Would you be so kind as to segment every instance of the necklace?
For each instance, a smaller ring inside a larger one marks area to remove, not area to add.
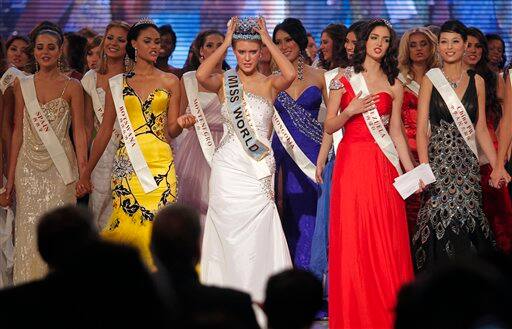
[[[442,68],[442,72],[445,77],[448,81],[450,85],[453,89],[456,89],[459,85],[462,79],[463,71],[462,69],[461,72],[459,79],[456,81],[452,81],[447,75]]]

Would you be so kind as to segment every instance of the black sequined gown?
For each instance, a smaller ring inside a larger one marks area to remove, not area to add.
[[[477,157],[473,153],[464,140],[439,92],[433,87],[430,103],[429,119],[431,126],[431,135],[428,148],[430,165],[436,178],[436,182],[428,186],[422,196],[418,219],[412,239],[412,247],[414,263],[416,272],[428,271],[439,262],[461,256],[465,256],[486,250],[495,246],[494,238],[487,220],[482,209],[482,193],[480,183],[480,169]],[[473,71],[468,71],[469,78],[469,84],[462,98],[462,102],[472,122],[476,123],[478,112],[478,101]]]

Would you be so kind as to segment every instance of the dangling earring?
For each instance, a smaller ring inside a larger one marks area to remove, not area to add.
[[[39,70],[39,65],[37,61],[35,61],[35,72],[38,72]]]
[[[63,70],[62,60],[61,57],[59,57],[57,63],[58,69],[61,73]]]
[[[126,54],[124,58],[124,71],[127,72],[129,71],[130,67],[131,61],[128,55]]]
[[[105,63],[106,64],[108,59],[107,55],[105,54],[107,53],[103,53],[102,58],[103,63]]]
[[[138,52],[137,48],[135,48],[134,57],[134,62],[136,63],[137,62]]]
[[[297,72],[297,78],[302,81],[304,78],[304,58],[303,54],[300,54],[298,59]]]

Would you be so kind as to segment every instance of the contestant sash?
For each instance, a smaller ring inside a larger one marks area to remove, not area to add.
[[[250,112],[245,108],[245,101],[243,101],[244,94],[241,82],[235,70],[231,69],[224,73],[224,83],[225,99],[227,106],[227,110],[229,119],[237,137],[245,152],[252,160],[256,173],[258,179],[270,176],[272,174],[264,159],[270,152],[270,147],[260,140],[259,140],[256,132],[252,125],[252,121],[250,116]]]
[[[189,106],[191,114],[195,116],[196,120],[194,127],[203,153],[208,164],[211,165],[212,160],[215,149],[215,143],[201,105],[198,95],[198,83],[195,75],[196,71],[192,71],[184,74],[183,79]]]
[[[65,185],[70,184],[76,180],[76,178],[73,172],[66,153],[63,147],[40,106],[37,96],[34,81],[34,76],[31,75],[26,77],[20,78],[20,83],[26,110],[29,115],[31,122],[42,142],[49,154],[56,168],[63,180]]]
[[[439,68],[435,68],[428,71],[426,75],[427,75],[445,102],[454,121],[459,131],[467,144],[478,159],[478,150],[476,142],[476,132],[472,122],[464,106],[461,102],[454,90]]]
[[[293,160],[298,166],[304,174],[310,178],[311,180],[316,181],[315,179],[316,167],[309,159],[300,148],[298,144],[297,144],[279,115],[277,111],[275,111],[272,119],[273,123],[274,129],[281,143],[287,152]]]
[[[127,111],[125,105],[123,97],[123,84],[124,74],[119,74],[109,79],[109,83],[114,103],[121,132],[128,156],[139,181],[145,193],[148,193],[158,188],[158,187],[140,148]]]
[[[362,113],[366,124],[379,147],[384,154],[396,169],[399,174],[402,174],[398,153],[394,145],[393,141],[388,133],[376,107],[366,112]],[[351,76],[350,83],[354,92],[357,96],[361,91],[361,97],[365,97],[370,94],[367,85],[363,76],[360,72]]]
[[[325,83],[326,81],[327,96],[329,96],[330,90],[330,86],[331,82],[339,73],[340,68],[336,68],[331,70],[324,73]],[[343,137],[343,129],[339,129],[339,130],[333,133],[332,136],[333,138],[333,142],[334,152],[337,153],[338,146],[341,141]]]
[[[99,122],[101,124],[103,118],[104,112],[104,105],[100,99],[96,88],[97,84],[97,73],[93,70],[89,70],[84,76],[81,81],[81,83],[88,95],[91,97],[94,111]]]
[[[10,67],[2,76],[0,80],[0,89],[2,93],[3,94],[7,88],[11,86],[16,78],[21,78],[26,76],[23,72],[15,67]]]
[[[403,85],[409,89],[417,96],[419,95],[419,93],[420,85],[415,81],[411,79],[410,78],[410,77],[406,78],[402,73],[399,73],[398,78],[402,83]],[[410,81],[408,81],[408,78],[409,78]]]

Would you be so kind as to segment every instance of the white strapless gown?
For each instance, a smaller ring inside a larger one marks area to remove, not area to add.
[[[271,176],[258,180],[252,165],[252,159],[246,154],[227,117],[227,111],[225,103],[221,110],[224,121],[224,135],[213,157],[210,184],[210,195],[202,248],[201,271],[201,279],[203,283],[237,289],[249,293],[254,301],[260,302],[264,301],[264,292],[267,281],[271,275],[292,267],[291,259],[274,198],[273,187],[275,167],[273,154],[269,154],[264,160],[271,169]],[[245,93],[246,105],[259,138],[270,144],[269,139],[271,135],[271,121],[274,109],[272,104],[261,96]]]

